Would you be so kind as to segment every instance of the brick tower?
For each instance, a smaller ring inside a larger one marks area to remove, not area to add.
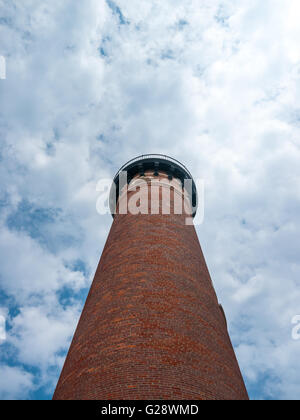
[[[115,177],[110,197],[110,207],[114,217],[113,223],[60,377],[53,399],[146,400],[169,399],[199,400],[248,399],[247,393],[227,330],[225,315],[218,302],[193,223],[186,223],[196,212],[197,190],[189,171],[179,162],[169,157],[158,155],[145,155],[132,160],[122,167]],[[191,179],[189,193],[185,187],[186,179]],[[183,203],[184,212],[178,210]]]

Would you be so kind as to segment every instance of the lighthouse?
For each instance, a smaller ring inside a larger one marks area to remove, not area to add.
[[[218,301],[192,219],[197,213],[197,187],[190,172],[182,163],[168,156],[156,155],[143,155],[128,162],[117,172],[111,187],[109,203],[113,219],[112,225],[53,397],[55,400],[247,400],[248,396],[228,332],[224,311]]]

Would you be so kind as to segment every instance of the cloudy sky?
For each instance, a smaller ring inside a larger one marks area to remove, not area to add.
[[[205,179],[205,220],[197,231],[217,293],[227,315],[230,333],[250,396],[256,399],[300,399],[299,340],[292,340],[292,318],[300,312],[300,98],[300,0],[94,0],[76,1],[0,0],[0,54],[6,58],[6,80],[0,80],[0,316],[6,317],[6,340],[0,341],[0,399],[42,399],[51,397],[111,224],[111,217],[96,214],[97,180],[112,176],[123,163],[134,156],[145,153],[166,153],[187,165],[194,177]]]

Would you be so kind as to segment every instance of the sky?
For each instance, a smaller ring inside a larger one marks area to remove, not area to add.
[[[6,79],[0,79],[0,318],[6,318],[6,339],[0,340],[0,399],[50,399],[52,395],[112,221],[111,215],[99,215],[96,210],[97,183],[100,179],[112,177],[119,167],[135,156],[147,153],[163,153],[178,159],[188,167],[195,179],[203,179],[205,186],[205,214],[203,223],[196,228],[218,297],[226,313],[229,331],[251,399],[300,399],[299,341],[292,337],[293,318],[300,313],[300,39],[300,0],[129,0],[64,0],[0,0],[0,55],[6,60]]]

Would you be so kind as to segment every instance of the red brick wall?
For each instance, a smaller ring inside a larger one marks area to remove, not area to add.
[[[128,215],[115,216],[101,259],[54,395],[55,399],[248,399],[247,393],[227,331],[226,322],[215,293],[204,259],[194,226],[185,226],[185,215]]]

